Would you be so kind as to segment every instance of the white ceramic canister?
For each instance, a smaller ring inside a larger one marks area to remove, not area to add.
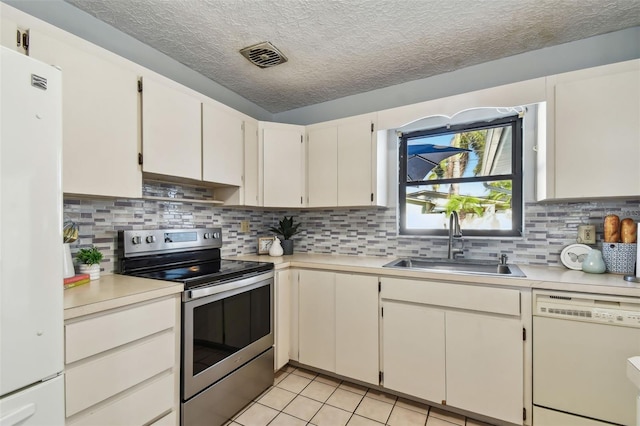
[[[605,263],[600,250],[593,249],[588,252],[586,257],[582,264],[582,271],[589,273],[605,273],[606,269]]]
[[[274,240],[269,250],[269,255],[273,257],[283,256],[283,250],[280,239],[278,237],[274,237]]]

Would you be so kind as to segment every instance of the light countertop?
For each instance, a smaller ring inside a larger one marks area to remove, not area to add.
[[[612,274],[590,274],[561,267],[553,267],[518,265],[527,278],[464,274],[454,274],[437,271],[424,271],[383,268],[383,265],[395,259],[395,257],[374,257],[300,253],[288,256],[272,257],[265,255],[246,255],[229,258],[234,259],[268,262],[274,263],[276,270],[292,267],[351,273],[362,273],[390,277],[422,279],[518,288],[555,290],[624,296],[640,297],[640,284],[625,282],[622,275]],[[79,286],[64,290],[64,316],[65,320],[183,292],[183,285],[172,282],[113,274],[115,275],[101,275],[101,279]]]
[[[563,267],[556,267],[517,265],[525,274],[527,278],[515,277],[501,277],[485,275],[455,274],[437,271],[424,271],[383,268],[383,265],[397,258],[395,257],[372,257],[340,255],[300,253],[286,256],[274,257],[266,255],[247,255],[235,257],[236,259],[269,262],[274,262],[276,270],[291,267],[358,273],[375,274],[381,276],[399,277],[453,281],[457,282],[504,286],[519,288],[543,289],[625,296],[640,297],[640,284],[625,281],[622,275],[606,273],[602,274],[589,274],[582,271],[571,270]]]
[[[115,275],[101,275],[100,279],[75,287],[64,290],[64,316],[65,320],[137,303],[182,292],[184,284],[159,280],[134,277],[114,274]]]

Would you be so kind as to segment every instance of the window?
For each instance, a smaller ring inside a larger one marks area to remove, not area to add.
[[[464,236],[520,236],[522,232],[522,119],[518,115],[494,120],[403,133],[400,138],[400,168],[399,191],[400,235],[447,235],[449,213],[458,211],[462,231]]]

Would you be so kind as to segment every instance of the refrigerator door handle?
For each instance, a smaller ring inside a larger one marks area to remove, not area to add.
[[[0,418],[0,426],[13,426],[18,424],[22,422],[32,416],[36,413],[36,403],[29,403]]]

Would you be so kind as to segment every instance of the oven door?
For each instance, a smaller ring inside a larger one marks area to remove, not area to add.
[[[273,271],[248,278],[240,279],[207,288],[186,291],[185,298],[194,298],[183,303],[182,388],[184,401],[218,381],[271,347],[274,343],[273,322]]]

